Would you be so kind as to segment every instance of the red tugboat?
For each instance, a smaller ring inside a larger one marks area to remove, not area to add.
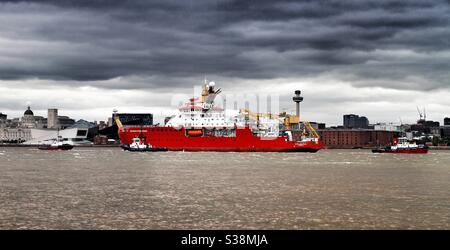
[[[393,145],[389,146],[384,147],[386,148],[373,149],[372,152],[375,153],[386,153],[405,154],[424,154],[428,153],[428,147],[425,145],[421,144],[417,144],[414,142],[409,142],[409,140],[405,137],[401,137],[397,139],[395,137],[394,140]]]
[[[249,112],[245,110],[224,111],[223,109],[214,106],[214,99],[221,91],[220,89],[214,90],[215,83],[211,82],[204,85],[201,98],[192,98],[183,106],[179,108],[179,113],[174,116],[163,126],[149,126],[143,127],[122,125],[117,115],[115,119],[121,144],[131,144],[133,140],[143,133],[147,143],[159,148],[166,148],[171,151],[197,151],[248,152],[316,152],[324,147],[318,137],[303,138],[299,141],[294,141],[291,131],[279,131],[280,120],[272,119],[272,115],[267,117],[259,116],[256,121],[249,122]]]

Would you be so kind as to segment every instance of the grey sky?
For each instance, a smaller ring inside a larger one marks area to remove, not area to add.
[[[72,1],[0,1],[0,111],[13,117],[21,114],[28,104],[44,116],[46,107],[59,107],[63,113],[80,118],[105,119],[113,108],[130,111],[147,111],[160,112],[161,108],[169,108],[171,95],[178,93],[191,93],[193,85],[199,85],[205,75],[226,90],[233,92],[279,93],[283,97],[281,101],[282,109],[295,110],[289,98],[294,89],[302,88],[305,99],[302,108],[305,118],[335,124],[341,123],[343,113],[356,113],[367,116],[371,122],[383,121],[398,122],[400,117],[405,121],[414,122],[417,116],[416,106],[426,106],[429,118],[441,121],[450,114],[448,96],[450,92],[450,1],[389,1],[385,0],[363,1],[240,1],[187,1],[105,1]]]

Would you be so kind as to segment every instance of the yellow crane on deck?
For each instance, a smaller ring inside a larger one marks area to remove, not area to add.
[[[262,117],[266,117],[280,120],[289,130],[294,124],[299,124],[300,122],[299,117],[295,115],[281,114],[280,115],[269,113],[260,113],[252,112],[251,110],[247,109],[241,109],[241,113],[242,112],[246,114],[257,121],[257,124],[259,124],[259,118]],[[309,121],[303,121],[306,130],[310,131],[311,136],[315,138],[320,139],[320,135],[318,133],[314,128]]]
[[[123,124],[122,124],[118,115],[115,115],[115,119],[114,117],[117,126],[119,129],[123,128]]]
[[[320,139],[320,136],[316,130],[312,126],[309,121],[304,121],[303,124],[304,124],[306,129],[311,133],[314,138]]]

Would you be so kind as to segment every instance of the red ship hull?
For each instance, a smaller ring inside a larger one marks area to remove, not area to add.
[[[185,128],[177,129],[170,127],[127,127],[119,128],[119,137],[122,144],[130,144],[133,138],[140,137],[145,138],[146,142],[154,147],[166,148],[172,151],[210,151],[233,152],[316,152],[324,147],[322,143],[312,141],[302,142],[288,141],[287,137],[263,138],[255,136],[249,128],[236,128],[236,136],[230,137],[206,136],[189,136]]]

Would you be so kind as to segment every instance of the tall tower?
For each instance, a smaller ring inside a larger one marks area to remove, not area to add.
[[[58,128],[58,109],[48,109],[47,127],[47,128],[52,129]]]
[[[295,90],[295,97],[294,95],[293,100],[296,104],[296,115],[299,119],[300,117],[300,102],[304,101],[303,100],[303,97],[300,96],[301,92],[300,90]]]

